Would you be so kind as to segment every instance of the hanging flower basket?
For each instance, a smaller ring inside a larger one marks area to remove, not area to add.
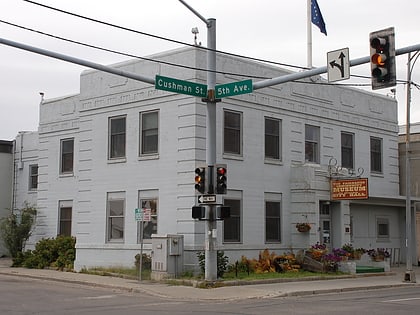
[[[308,223],[298,223],[297,222],[296,227],[298,231],[303,233],[308,232],[310,231],[311,227],[312,226]]]

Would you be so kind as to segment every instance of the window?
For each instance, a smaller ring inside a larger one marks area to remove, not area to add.
[[[265,201],[265,243],[277,242],[281,242],[281,212],[280,201]]]
[[[228,111],[224,111],[224,153],[231,154],[235,154],[239,155],[242,153],[241,150],[241,113]]]
[[[281,126],[281,121],[277,119],[267,118],[266,116],[265,121],[265,158],[280,160],[281,158],[281,140],[280,136]]]
[[[157,234],[157,217],[158,199],[155,197],[146,197],[147,195],[151,195],[149,191],[141,191],[140,193],[140,197],[139,206],[143,209],[150,209],[151,216],[150,221],[144,221],[143,224],[143,239],[151,239],[151,235],[153,234]]]
[[[345,132],[341,132],[341,166],[346,168],[353,169],[354,169],[354,134]]]
[[[59,226],[58,235],[67,236],[71,236],[72,216],[72,201],[60,201],[59,204]]]
[[[320,159],[319,160],[320,152],[319,154],[320,138],[320,128],[316,126],[309,125],[305,125],[305,160],[306,162],[310,162],[319,163]]]
[[[371,137],[370,140],[370,148],[371,172],[381,173],[382,171],[382,139],[373,137]]]
[[[125,158],[126,148],[126,117],[114,117],[109,119],[109,159],[120,158]]]
[[[61,154],[60,169],[60,173],[64,174],[67,173],[73,173],[73,167],[74,147],[74,139],[63,139],[65,140],[61,140]]]
[[[158,120],[158,111],[154,111],[152,112],[140,113],[140,128],[141,132],[140,139],[140,155],[153,154],[158,154],[158,133],[159,129]]]
[[[389,219],[387,218],[378,218],[376,219],[377,229],[377,236],[378,240],[389,240],[390,235],[389,234]]]
[[[38,185],[38,165],[30,165],[29,168],[29,190],[36,190]]]
[[[224,206],[230,206],[230,218],[224,219],[223,234],[223,241],[227,243],[228,242],[241,242],[241,201],[232,199],[224,199]]]
[[[122,241],[124,237],[124,219],[125,197],[125,192],[114,192],[112,193],[108,193],[107,200],[107,211],[108,217],[107,230],[108,228],[107,235],[107,241]]]

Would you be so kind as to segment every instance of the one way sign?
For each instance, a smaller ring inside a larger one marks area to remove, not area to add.
[[[328,82],[333,82],[342,80],[349,79],[350,75],[349,52],[349,48],[345,48],[333,51],[327,53]]]

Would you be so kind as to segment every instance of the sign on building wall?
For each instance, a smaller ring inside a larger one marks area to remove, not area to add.
[[[331,180],[331,200],[343,200],[362,199],[366,199],[369,197],[368,192],[368,178],[362,178],[358,179],[351,179]]]

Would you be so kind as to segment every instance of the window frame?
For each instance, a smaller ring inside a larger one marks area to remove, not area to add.
[[[111,243],[113,242],[118,243],[123,243],[125,236],[125,223],[126,201],[125,192],[107,192],[107,201],[106,205],[107,217],[106,238],[107,242]],[[118,215],[111,215],[111,202],[122,202],[122,213]],[[122,237],[113,237],[113,227],[118,225],[116,222],[114,225],[113,221],[121,219],[120,226],[121,224],[121,231]]]
[[[319,126],[317,126],[309,124],[305,124],[305,162],[320,164],[320,140],[321,134],[320,136],[321,131]],[[310,136],[312,137],[308,137],[309,133],[310,130]],[[309,152],[309,148],[311,149]],[[316,133],[313,132],[316,131]]]
[[[151,235],[154,234],[158,234],[158,212],[159,202],[158,197],[151,197],[139,196],[139,208],[144,208],[147,206],[146,202],[151,202],[151,221],[141,221],[140,224],[143,224],[143,240],[150,240],[152,239]],[[140,242],[139,238],[138,236],[137,240],[138,244]],[[139,235],[140,231],[138,231]]]
[[[238,156],[242,156],[243,148],[242,142],[243,136],[243,114],[242,112],[223,109],[223,154],[230,155]],[[226,126],[227,119],[226,115],[238,115],[239,121],[239,126]],[[228,141],[228,135],[233,134],[233,138]]]
[[[264,202],[264,210],[265,220],[264,218],[265,226],[265,233],[264,237],[265,241],[266,244],[279,243],[283,242],[282,241],[282,209],[281,200],[276,199],[272,198],[266,198]],[[268,234],[269,220],[276,220],[277,230],[277,238],[268,238]],[[270,215],[270,217],[267,213],[267,204],[270,203],[274,203],[278,204],[278,213],[276,216]]]
[[[390,222],[389,218],[383,217],[377,217],[376,220],[376,235],[377,241],[386,242],[390,240]],[[381,226],[386,226],[386,233],[382,233],[383,229]]]
[[[58,216],[58,228],[57,235],[67,236],[71,236],[72,234],[72,224],[73,208],[72,201],[59,201]],[[69,210],[70,214],[70,217],[67,217],[63,218],[63,210]],[[63,229],[65,232],[69,231],[69,233],[63,233]]]
[[[74,170],[74,138],[67,138],[65,139],[61,139],[60,142],[60,174],[73,174]],[[72,142],[71,151],[67,152],[64,152],[64,144],[70,141]],[[68,164],[65,161],[67,157],[68,159],[71,155],[71,169],[64,169],[64,166]]]
[[[265,159],[272,160],[281,161],[282,159],[282,141],[281,137],[282,133],[282,120],[280,119],[275,118],[271,117],[264,117],[264,153]],[[277,123],[277,134],[271,134],[267,132],[267,121],[269,121]],[[275,143],[277,147],[274,154],[268,154],[269,147],[269,143]]]
[[[38,164],[33,164],[29,165],[29,174],[28,179],[29,181],[28,186],[29,184],[28,189],[31,191],[36,191],[38,188],[38,183],[39,169]],[[33,170],[37,170],[36,171],[34,174]]]
[[[242,243],[242,207],[242,198],[224,198],[224,206],[230,206],[230,217],[223,220],[223,243],[228,244],[238,244]],[[234,230],[236,230],[234,237],[227,239],[226,236],[228,230],[230,233]],[[230,202],[238,203],[239,210],[236,213],[235,210]]]
[[[383,139],[378,137],[375,137],[371,136],[370,139],[370,167],[371,173],[383,174]],[[379,150],[374,150],[375,148],[373,143],[374,141],[378,141],[379,146]]]
[[[127,126],[127,115],[118,115],[120,116],[109,117],[108,122],[108,160],[122,159],[126,158]],[[112,129],[112,125],[114,121],[121,120],[122,118],[124,121],[124,132],[121,131],[113,133]],[[119,136],[123,138],[123,140],[119,140],[124,143],[120,149],[121,144],[117,144]],[[114,153],[114,151],[118,151],[122,150],[123,152]]]
[[[350,169],[354,169],[354,165],[355,151],[354,149],[355,145],[355,140],[354,133],[342,131],[341,134],[341,166]],[[343,140],[343,136],[350,136],[351,138],[351,146],[346,146]],[[349,163],[345,163],[346,159],[346,157],[348,157]]]
[[[154,110],[142,112],[139,113],[139,134],[140,132],[139,139],[139,156],[146,156],[155,155],[159,154],[159,131],[160,127],[159,114],[159,110],[157,109],[158,110]],[[145,150],[144,145],[145,147],[145,143],[149,143],[145,140],[146,135],[144,134],[154,130],[156,130],[156,134],[151,135],[156,137],[156,145],[155,143],[156,149],[154,150]],[[144,129],[145,124],[143,118],[147,116],[148,115],[152,115],[156,114],[157,126],[158,127],[154,128]]]

